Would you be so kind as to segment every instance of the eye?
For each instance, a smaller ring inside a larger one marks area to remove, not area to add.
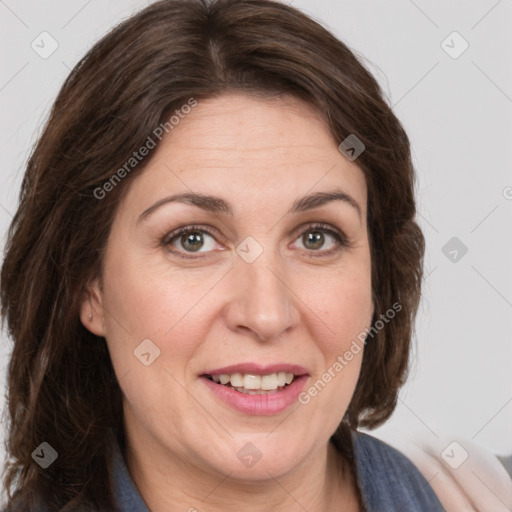
[[[167,235],[162,242],[165,247],[166,247],[173,253],[184,258],[194,258],[183,253],[198,253],[207,252],[215,248],[216,246],[215,238],[211,232],[203,226],[186,226],[188,227],[181,228]],[[169,246],[178,248],[180,250],[173,250],[168,248]],[[204,242],[206,240],[210,239],[209,243]]]
[[[335,253],[348,244],[344,236],[340,233],[323,224],[309,225],[305,230],[303,230],[297,240],[300,240],[305,250],[320,253],[311,256],[325,256]],[[327,249],[321,250],[329,240],[330,238],[330,242]]]

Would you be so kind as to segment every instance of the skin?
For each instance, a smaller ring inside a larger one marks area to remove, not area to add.
[[[151,511],[291,511],[339,509],[359,511],[355,482],[344,460],[328,441],[342,419],[354,391],[360,373],[362,350],[306,406],[296,403],[278,415],[245,415],[220,402],[198,376],[207,370],[244,362],[301,364],[310,371],[305,391],[347,350],[358,334],[370,325],[373,312],[371,292],[371,258],[366,224],[367,190],[362,170],[343,156],[318,111],[296,98],[284,97],[270,101],[232,94],[202,101],[163,139],[145,170],[133,178],[115,216],[104,258],[101,278],[89,284],[89,297],[82,303],[81,320],[90,331],[106,338],[115,371],[123,392],[124,420],[127,437],[126,463],[136,485]],[[235,215],[208,213],[191,204],[167,203],[138,223],[139,215],[159,200],[172,194],[192,192],[219,196],[232,203]],[[347,202],[334,201],[307,212],[287,213],[294,201],[305,194],[337,188],[348,194],[360,205],[361,215]],[[166,246],[162,240],[175,229],[192,224],[212,227],[215,236],[203,232],[198,253],[179,236]],[[329,233],[317,245],[302,234],[308,225],[320,222],[345,234],[350,244],[341,247]],[[133,354],[143,339],[150,339],[160,350],[160,356],[146,367]],[[254,262],[248,264],[235,250],[250,235],[264,250]],[[242,464],[236,454],[248,441],[255,445],[263,457],[251,468]],[[197,259],[182,259],[168,248]]]

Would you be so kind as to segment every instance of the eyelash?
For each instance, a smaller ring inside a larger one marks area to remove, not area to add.
[[[310,250],[310,257],[326,257],[338,252],[344,248],[350,247],[350,243],[347,237],[342,233],[332,229],[328,225],[321,223],[317,223],[307,226],[299,233],[296,239],[302,236],[309,231],[318,231],[332,236],[337,241],[337,247],[334,248],[327,251],[318,251]],[[180,228],[166,235],[161,241],[161,245],[167,248],[169,252],[176,255],[181,258],[186,259],[198,259],[204,256],[192,256],[169,248],[174,240],[183,235],[188,233],[203,232],[207,233],[215,239],[215,235],[211,229],[206,226],[196,225],[192,225]],[[315,252],[321,254],[314,254]]]

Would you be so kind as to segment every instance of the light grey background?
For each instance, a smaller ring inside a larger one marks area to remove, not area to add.
[[[401,392],[398,407],[390,422],[376,432],[383,437],[393,431],[409,437],[414,430],[428,436],[452,435],[470,439],[498,454],[512,453],[512,343],[512,252],[511,231],[512,209],[512,1],[506,0],[441,1],[397,0],[382,2],[375,0],[295,0],[291,3],[320,21],[368,61],[410,136],[418,177],[419,220],[427,240],[426,272],[423,302],[418,316],[415,359],[408,383]],[[0,29],[1,47],[0,104],[1,114],[0,151],[2,162],[0,177],[0,229],[3,239],[15,207],[24,164],[62,82],[79,58],[111,27],[148,3],[134,0],[59,0],[35,2],[27,0],[0,0]],[[48,59],[42,59],[30,46],[44,30],[50,33],[60,46]],[[455,236],[469,249],[454,263],[441,250]],[[0,378],[3,386],[11,342],[2,336]],[[442,43],[455,30],[470,46],[457,58],[450,57],[443,47],[454,54],[463,48],[463,41],[452,36]],[[0,448],[0,468],[5,455]]]

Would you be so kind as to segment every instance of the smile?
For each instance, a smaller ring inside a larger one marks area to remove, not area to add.
[[[294,365],[274,365],[264,367],[252,364],[243,364],[210,371],[203,373],[200,378],[220,401],[241,413],[253,415],[272,415],[283,411],[296,402],[309,376],[306,370],[302,367]]]
[[[237,373],[206,376],[213,381],[232,388],[241,393],[254,394],[265,394],[269,392],[275,392],[280,391],[286,386],[292,383],[295,377],[293,373],[282,372],[268,374],[266,375],[245,374]]]

